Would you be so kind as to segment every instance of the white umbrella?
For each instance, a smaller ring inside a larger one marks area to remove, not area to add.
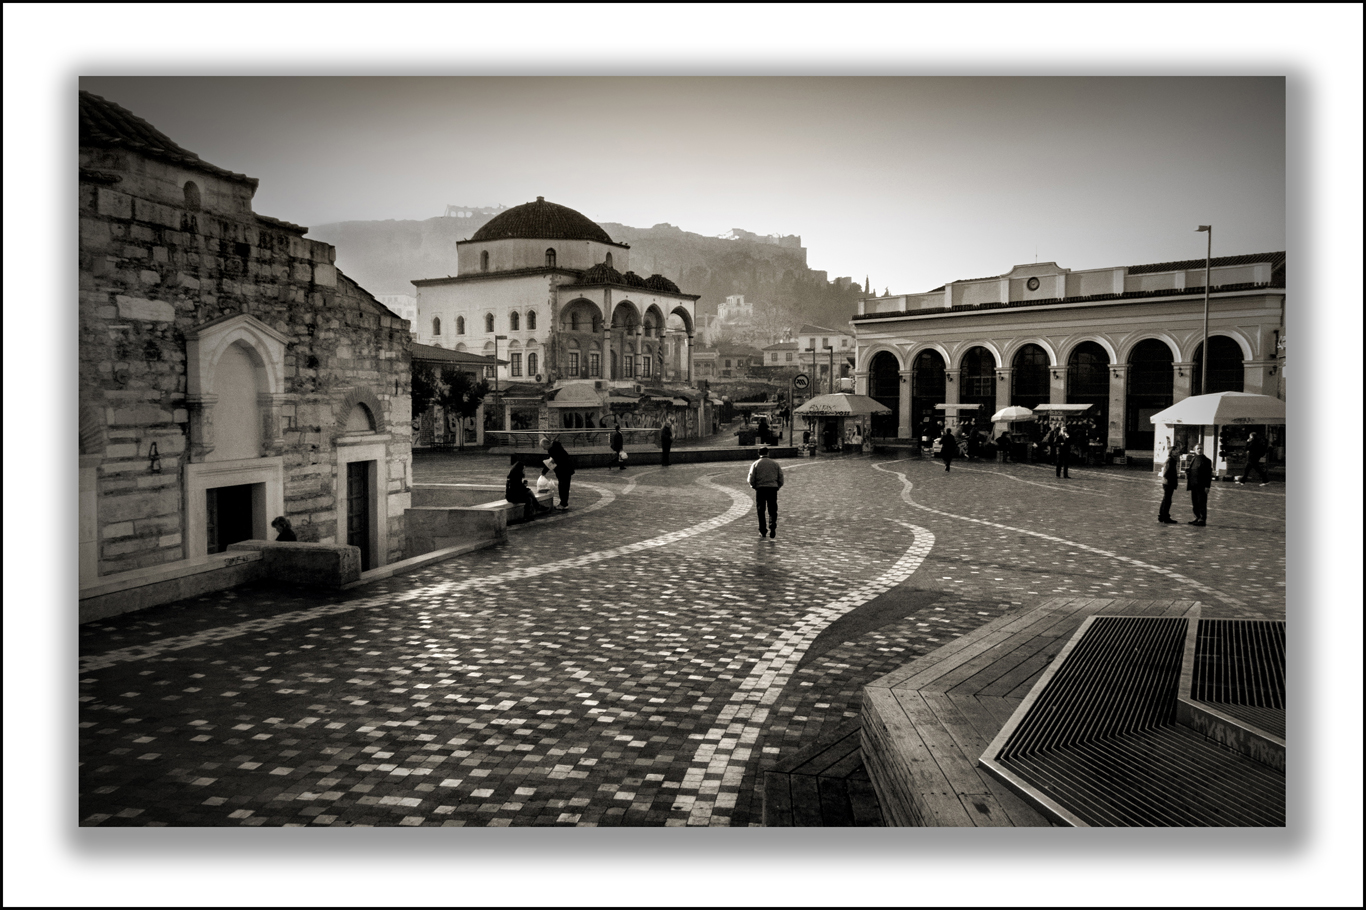
[[[869,397],[852,393],[835,393],[816,396],[796,409],[794,413],[800,416],[823,417],[844,417],[891,413],[890,408]]]
[[[1251,393],[1233,392],[1216,393],[1189,397],[1154,415],[1150,419],[1152,424],[1213,426],[1245,424],[1258,425],[1283,425],[1285,421],[1285,402],[1275,397]]]
[[[992,422],[1010,422],[1010,423],[1035,420],[1034,414],[1030,409],[1020,406],[1009,406],[997,412],[990,418]]]

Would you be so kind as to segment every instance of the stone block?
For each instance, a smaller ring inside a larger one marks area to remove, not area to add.
[[[154,262],[164,263],[168,262],[168,251],[166,247],[158,247],[160,246],[152,248],[152,258]]]
[[[194,290],[198,290],[200,286],[199,280],[193,276],[182,272],[177,274],[176,281],[179,287]]]
[[[321,286],[332,287],[336,287],[336,267],[330,264],[315,264],[313,268],[313,279],[314,283]]]
[[[159,491],[140,491],[136,494],[113,497],[102,497],[99,506],[99,514],[102,520],[116,522],[135,520],[167,515],[179,515],[180,499],[178,487]]]
[[[116,301],[119,317],[125,319],[168,322],[175,319],[175,310],[172,304],[162,301],[116,295]],[[152,272],[143,271],[143,275],[156,275]]]
[[[125,425],[142,426],[172,422],[172,412],[153,405],[148,404],[124,408],[113,408],[107,409],[107,424],[111,426]]]
[[[134,523],[130,521],[107,524],[102,530],[101,537],[106,539],[132,536],[135,532]]]
[[[274,581],[311,587],[337,588],[360,579],[361,571],[361,556],[359,548],[345,545],[317,543],[264,541],[253,540],[231,544],[227,552],[261,552],[266,577]]]
[[[131,444],[120,444],[107,446],[105,450],[105,457],[110,459],[121,458],[135,458],[138,454],[138,445],[129,443]]]
[[[168,547],[177,547],[181,545],[183,536],[179,533],[158,537],[158,546],[163,548]]]
[[[161,278],[158,272],[143,269],[139,273],[139,281],[145,285],[159,285],[161,282]]]
[[[188,409],[178,408],[173,410],[172,417],[174,423],[188,423]]]
[[[97,191],[97,207],[100,214],[121,219],[130,219],[132,215],[132,199],[128,195],[106,188],[101,187]]]
[[[118,317],[118,311],[116,307],[112,306],[103,306],[96,309],[96,314],[100,319],[107,320],[112,320]]]

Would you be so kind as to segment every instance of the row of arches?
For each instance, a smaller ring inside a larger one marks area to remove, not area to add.
[[[1095,341],[1083,341],[1073,347],[1064,362],[1055,363],[1043,346],[1027,342],[1016,349],[1010,359],[1009,374],[998,374],[997,354],[983,345],[973,346],[959,360],[957,403],[981,405],[979,413],[990,416],[1000,401],[998,385],[1008,375],[1010,404],[1031,408],[1050,402],[1053,379],[1064,381],[1066,403],[1090,404],[1096,430],[1104,438],[1110,417],[1111,354]],[[1148,448],[1153,444],[1153,429],[1146,417],[1173,404],[1176,361],[1171,347],[1161,339],[1145,339],[1127,351],[1128,381],[1125,390],[1125,447]],[[929,347],[916,354],[910,366],[910,427],[919,436],[940,417],[934,406],[948,401],[948,365],[941,351]],[[869,395],[894,411],[874,420],[874,435],[894,435],[901,423],[901,360],[891,351],[875,352],[867,366]],[[1209,382],[1203,386],[1206,393],[1244,390],[1244,350],[1235,338],[1216,334],[1209,339]],[[1192,357],[1191,389],[1202,389],[1203,345],[1197,345]]]
[[[517,311],[513,311],[508,316],[509,330],[514,332],[521,331],[522,315]],[[492,334],[496,332],[496,322],[495,315],[491,312],[484,315],[484,330],[486,334]],[[535,310],[528,310],[525,315],[526,331],[535,331],[537,327],[537,315]],[[467,330],[465,317],[457,316],[455,322],[455,335],[465,335]],[[431,325],[433,336],[441,336],[443,325],[440,317],[433,317]]]

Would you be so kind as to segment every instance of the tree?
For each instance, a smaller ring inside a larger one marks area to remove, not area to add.
[[[444,388],[438,402],[449,413],[457,413],[464,419],[473,418],[489,391],[488,381],[481,379],[476,382],[468,373],[452,368],[443,368],[440,377],[441,383]]]

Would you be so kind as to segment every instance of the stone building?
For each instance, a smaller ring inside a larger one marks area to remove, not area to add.
[[[117,104],[83,91],[79,97],[79,202],[80,580],[83,617],[137,608],[241,581],[242,557],[226,550],[234,541],[274,539],[269,522],[286,515],[302,541],[356,545],[365,569],[401,559],[411,480],[409,326],[335,268],[333,247],[305,238],[306,228],[252,212],[257,180],[207,163]]]
[[[892,408],[893,414],[874,428],[875,435],[917,436],[946,413],[935,404],[971,404],[984,416],[1011,405],[1087,405],[1096,443],[1109,448],[1152,451],[1154,436],[1148,417],[1201,389],[1205,263],[1203,259],[1074,271],[1049,262],[1017,266],[1004,275],[949,283],[926,293],[864,298],[851,322],[857,341],[857,389]],[[1285,252],[1217,257],[1211,261],[1209,307],[1209,377],[1205,392],[1240,391],[1284,397]]]
[[[629,246],[615,242],[602,228],[578,212],[538,197],[536,201],[505,210],[458,245],[456,276],[416,280],[419,343],[498,358],[500,382],[534,383],[547,389],[562,381],[585,380],[631,383],[659,380],[667,362],[664,339],[671,320],[685,341],[676,356],[680,382],[691,382],[691,353],[697,295],[685,294],[671,281],[658,274],[645,279],[630,271]]]

